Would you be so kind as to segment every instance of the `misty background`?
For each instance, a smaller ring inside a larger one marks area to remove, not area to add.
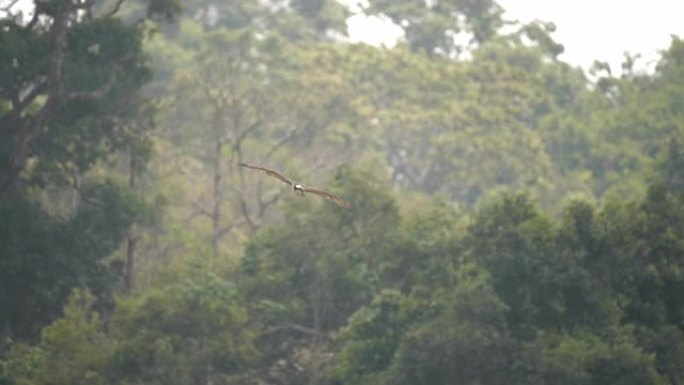
[[[0,0],[0,384],[680,384],[684,376],[684,43],[669,23],[678,6],[656,2],[599,8],[485,0],[370,0],[361,7],[330,0],[57,0],[25,1]],[[341,207],[312,194],[300,197],[278,179],[239,166],[239,162],[268,167],[306,185],[322,188],[351,202],[354,208]],[[393,37],[383,45],[372,38]]]

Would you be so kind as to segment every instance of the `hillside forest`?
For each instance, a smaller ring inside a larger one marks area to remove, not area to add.
[[[235,385],[684,385],[684,40],[675,36],[649,72],[638,55],[626,55],[620,69],[598,61],[587,70],[562,61],[563,45],[553,39],[553,23],[508,21],[496,0],[369,0],[362,11],[401,26],[405,37],[391,49],[348,42],[346,21],[351,10],[335,0],[21,0],[0,0],[0,385],[230,384]],[[351,209],[312,194],[300,198],[291,187],[266,174],[238,166],[242,163],[268,167],[304,184],[322,188],[352,203]]]

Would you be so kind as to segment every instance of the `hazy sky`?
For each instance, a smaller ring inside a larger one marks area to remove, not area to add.
[[[576,65],[590,66],[595,58],[610,62],[613,69],[618,69],[622,60],[624,51],[644,54],[644,61],[653,60],[659,51],[668,48],[673,33],[684,39],[684,1],[679,0],[538,0],[498,0],[499,4],[507,11],[506,18],[524,21],[536,19],[555,22],[557,30],[553,37],[566,48],[563,59]]]
[[[565,47],[565,53],[560,57],[565,61],[588,68],[595,59],[609,62],[617,73],[625,51],[643,54],[642,65],[657,58],[658,51],[668,48],[671,39],[670,35],[675,34],[684,39],[684,0],[496,0],[506,11],[505,18],[527,22],[535,19],[554,22],[558,28],[553,37]],[[348,23],[351,39],[357,41],[362,40],[375,45],[386,43],[391,44],[401,33],[400,29],[388,22],[373,18],[368,18],[358,15],[351,18]],[[342,3],[351,4],[363,3],[365,0],[337,0]],[[0,0],[0,5],[7,5],[12,0]],[[30,0],[20,0],[20,3],[32,4]]]
[[[644,54],[644,62],[653,61],[659,50],[669,47],[671,33],[684,38],[684,0],[501,0],[497,1],[507,11],[504,18],[530,21],[535,19],[554,22],[557,28],[554,38],[565,47],[565,52],[561,58],[573,64],[588,67],[597,59],[610,62],[614,70],[619,70],[624,51]],[[398,34],[397,28],[377,20],[366,20],[358,16],[352,18],[349,23],[351,37],[355,40],[365,40],[375,44],[392,41]]]

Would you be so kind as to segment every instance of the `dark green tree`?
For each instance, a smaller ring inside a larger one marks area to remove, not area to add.
[[[134,95],[150,75],[141,51],[142,28],[128,25],[113,17],[115,9],[100,17],[93,16],[92,3],[83,4],[69,0],[37,1],[32,19],[24,22],[21,17],[5,17],[1,20],[3,27],[0,33],[0,70],[3,76],[0,85],[0,99],[3,106],[0,117],[0,192],[4,193],[15,184],[32,159],[31,171],[40,169],[44,163],[59,163],[69,165],[83,171],[104,155],[107,149],[117,145],[116,122],[125,119],[136,112]],[[76,17],[80,13],[86,13],[87,17]],[[151,11],[158,1],[150,3]],[[46,169],[58,166],[45,165]]]
[[[510,335],[506,320],[507,306],[498,298],[486,272],[475,265],[466,265],[457,272],[457,284],[440,299],[444,308],[443,313],[433,320],[417,326],[405,334],[384,383],[393,384],[477,383],[496,384],[524,383],[525,371],[519,371],[515,363],[519,348],[518,343]]]
[[[125,1],[118,1],[109,8],[96,8],[94,3],[69,0],[35,1],[32,19],[28,20],[10,10],[0,19],[0,182],[0,208],[6,218],[15,218],[14,222],[3,222],[0,264],[3,268],[0,301],[13,310],[3,313],[0,328],[3,337],[35,337],[39,328],[57,315],[72,286],[88,286],[99,296],[108,297],[115,285],[101,261],[116,249],[132,222],[146,215],[141,202],[121,184],[90,172],[115,159],[113,155],[120,151],[128,151],[143,158],[147,148],[142,131],[149,127],[140,120],[148,106],[141,97],[140,90],[151,74],[142,51],[144,24],[127,24],[115,16]],[[147,3],[149,16],[178,10],[173,1],[152,1]]]
[[[80,205],[74,214],[66,219],[51,216],[26,197],[11,197],[0,200],[0,212],[4,220],[0,226],[0,304],[5,310],[0,317],[3,336],[23,339],[37,336],[40,328],[60,314],[62,306],[72,288],[84,286],[100,297],[99,310],[110,309],[112,290],[116,287],[117,277],[102,264],[102,259],[115,251],[124,237],[130,224],[145,215],[146,209],[140,200],[112,182],[84,187],[84,195],[88,197],[89,202]]]

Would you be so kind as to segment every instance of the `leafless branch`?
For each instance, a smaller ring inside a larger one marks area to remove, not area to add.
[[[118,13],[121,7],[126,0],[117,0],[117,1],[113,9],[109,12],[104,15],[104,17],[111,17]]]
[[[197,202],[193,202],[192,205],[194,209],[195,209],[191,215],[193,217],[199,215],[204,215],[208,217],[212,217],[212,213],[205,208]]]
[[[270,199],[264,200],[262,200],[260,194],[258,197],[259,209],[258,218],[262,219],[264,216],[267,209],[278,201],[282,195],[282,190],[272,195]]]
[[[37,9],[35,9],[32,17],[30,21],[27,23],[26,28],[29,30],[33,29],[39,20],[40,14]]]
[[[289,141],[302,129],[302,125],[297,125],[291,129],[282,137],[266,152],[265,156],[265,160],[269,160],[272,155],[281,147]]]
[[[7,12],[9,12],[13,6],[17,4],[19,0],[11,0],[9,4],[6,6],[0,8],[0,11]]]
[[[218,234],[221,237],[230,232],[234,229],[245,224],[246,220],[243,218],[241,219],[233,222],[219,231]]]
[[[244,218],[245,218],[246,222],[249,226],[251,230],[252,231],[256,231],[257,227],[253,221],[249,213],[249,210],[246,202],[242,196],[240,196],[240,208]]]
[[[14,108],[19,115],[25,108],[35,100],[37,96],[46,91],[47,87],[47,81],[43,80],[33,87],[24,98],[19,100],[17,104]]]
[[[224,144],[231,141],[231,135],[229,134],[225,134],[227,135],[224,135],[218,139],[219,144]]]
[[[255,231],[258,227],[258,226],[254,221],[250,215],[248,206],[243,194],[242,194],[241,190],[231,186],[230,188],[235,194],[239,198],[240,211],[244,218],[245,222],[249,226],[251,231]]]
[[[262,124],[262,122],[261,118],[259,118],[250,125],[244,130],[240,133],[240,134],[235,140],[234,147],[235,147],[239,146],[242,142],[249,134],[250,133],[257,128]]]

